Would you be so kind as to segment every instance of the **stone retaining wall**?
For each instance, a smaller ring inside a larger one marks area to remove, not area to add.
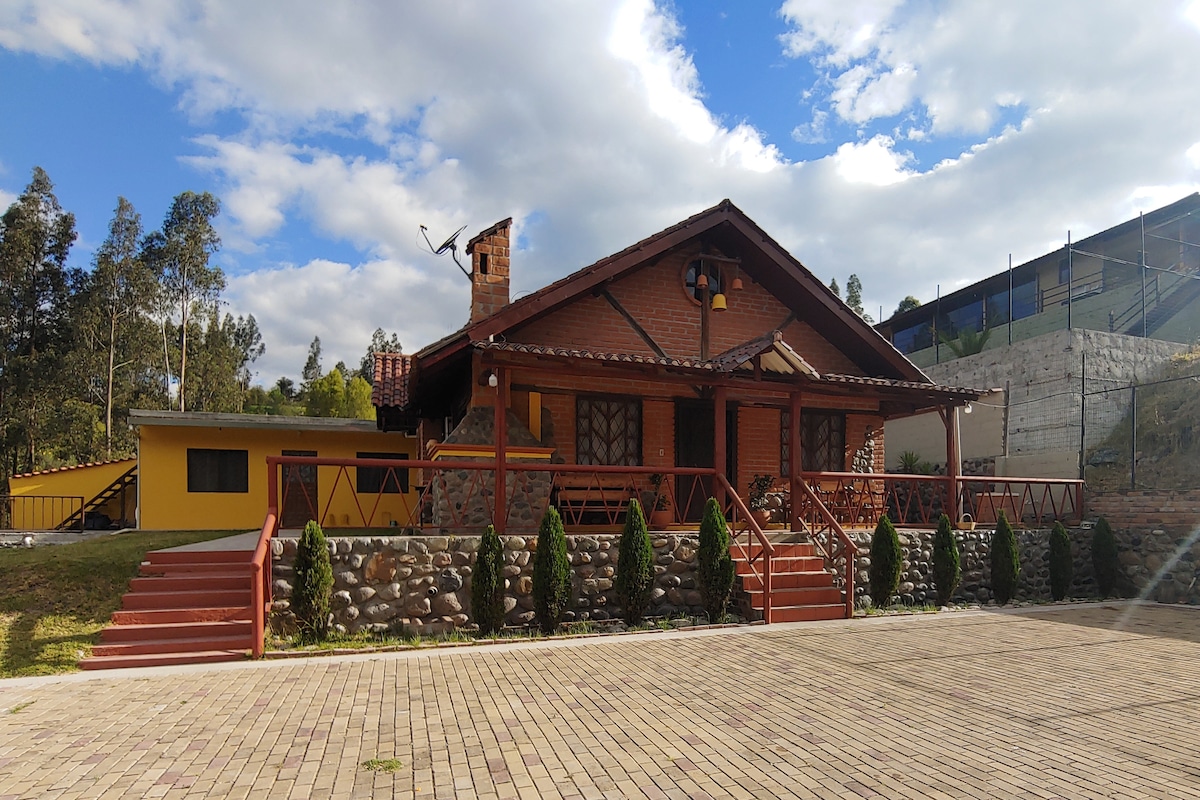
[[[1182,490],[1137,491],[1089,493],[1086,500],[1088,518],[1105,517],[1114,531],[1126,531],[1156,529],[1179,535],[1188,535],[1200,522],[1200,489]]]
[[[480,536],[396,537],[332,537],[328,539],[335,583],[333,601],[335,624],[339,631],[356,632],[363,630],[430,633],[470,623],[470,579]],[[563,621],[604,620],[621,617],[614,585],[619,535],[615,534],[567,535],[567,544],[574,575],[572,601]],[[702,601],[696,586],[696,557],[698,538],[693,533],[653,537],[656,580],[647,617],[703,614]],[[506,625],[527,625],[533,621],[532,573],[537,537],[504,536],[504,561]],[[284,631],[291,625],[290,602],[298,539],[280,538],[272,539],[273,599],[272,627]]]
[[[1114,530],[1124,582],[1123,595],[1146,594],[1146,598],[1157,602],[1200,604],[1200,542],[1191,535],[1176,535],[1163,530]],[[935,602],[936,592],[932,579],[933,531],[900,530],[899,536],[904,556],[898,602],[921,605]],[[959,546],[962,580],[952,600],[959,603],[986,603],[993,599],[990,583],[990,543],[994,530],[955,531]],[[1048,555],[1050,529],[1017,530],[1021,569],[1015,601],[1051,601]],[[1069,596],[1076,598],[1097,598],[1091,552],[1092,530],[1070,529],[1074,559],[1073,580]],[[869,592],[870,532],[850,532],[861,553],[856,560],[856,593],[859,605],[865,604]]]

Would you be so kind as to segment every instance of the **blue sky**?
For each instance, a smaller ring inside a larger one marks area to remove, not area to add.
[[[12,202],[36,164],[48,170],[63,206],[77,215],[80,237],[71,260],[86,267],[121,194],[133,202],[148,229],[157,226],[175,193],[208,189],[223,199],[221,267],[230,275],[226,311],[256,314],[268,349],[256,367],[262,383],[299,371],[311,336],[321,335],[327,364],[357,361],[376,325],[398,333],[410,352],[463,324],[468,287],[453,265],[420,249],[416,231],[424,223],[436,239],[465,224],[469,235],[510,214],[518,227],[513,293],[532,290],[729,196],[823,280],[861,275],[868,312],[885,315],[907,294],[930,300],[940,284],[944,292],[1061,245],[1069,228],[1080,237],[1200,189],[1200,109],[1194,86],[1200,67],[1200,1],[987,3],[787,0],[783,3],[520,0],[501,15],[482,15],[466,0],[350,6],[299,0],[282,16],[263,3],[42,0],[0,8],[0,203]]]

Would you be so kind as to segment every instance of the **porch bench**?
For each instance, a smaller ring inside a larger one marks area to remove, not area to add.
[[[552,501],[558,509],[566,522],[578,524],[614,524],[622,518],[630,497],[638,497],[639,493],[631,493],[626,476],[615,475],[574,474],[559,473],[553,488]]]

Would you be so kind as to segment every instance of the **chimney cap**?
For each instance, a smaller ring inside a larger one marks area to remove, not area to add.
[[[500,221],[473,237],[468,243],[465,251],[469,255],[473,253],[473,249],[475,245],[480,243],[483,239],[511,226],[512,220],[512,216]]]

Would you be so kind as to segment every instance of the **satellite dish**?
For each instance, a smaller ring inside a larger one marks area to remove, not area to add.
[[[465,268],[459,259],[456,241],[457,237],[467,228],[466,224],[461,227],[452,234],[440,245],[435,249],[427,236],[427,227],[421,224],[420,231],[432,253],[438,256],[444,255],[449,250],[456,264],[466,277],[470,280],[471,276],[470,271]]]

